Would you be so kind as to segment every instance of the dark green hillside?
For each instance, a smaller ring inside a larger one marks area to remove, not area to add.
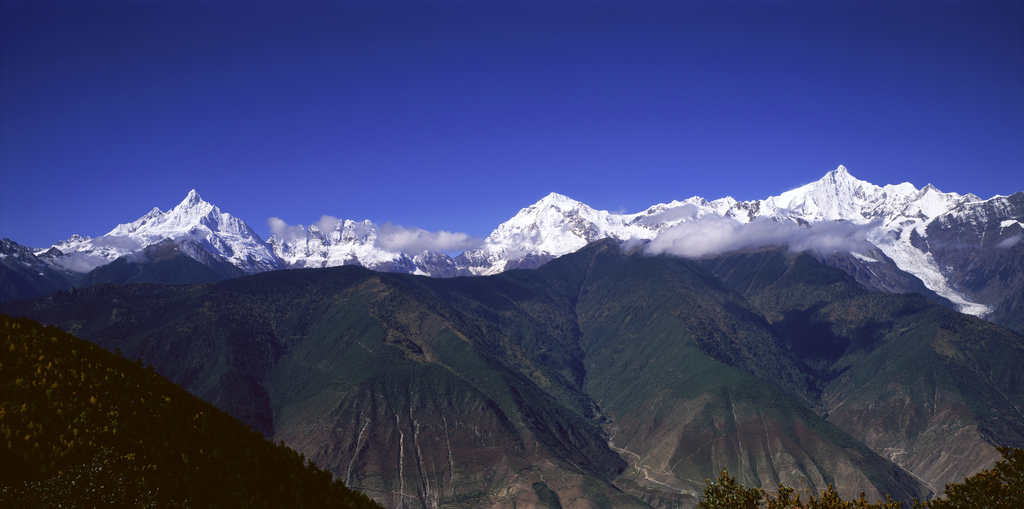
[[[26,319],[12,319],[0,314],[0,453],[2,457],[0,504],[6,507],[140,507],[149,505],[195,507],[378,507],[364,496],[353,491],[292,450],[272,444],[231,417],[149,370],[61,331]]]
[[[623,254],[615,243],[604,240],[533,270],[516,270],[489,277],[442,279],[372,272],[358,267],[278,271],[202,285],[103,284],[0,306],[0,311],[33,317],[153,365],[156,371],[277,441],[284,441],[344,481],[390,507],[558,507],[579,499],[610,507],[694,505],[704,481],[725,467],[746,485],[773,487],[780,482],[820,491],[833,482],[845,498],[927,497],[942,481],[988,467],[999,457],[994,447],[1014,438],[1019,395],[1017,335],[943,309],[919,297],[870,293],[844,273],[809,258],[769,249],[703,261]]]
[[[1000,457],[995,447],[1021,447],[1024,443],[1024,378],[1024,336],[973,317],[951,311],[914,294],[880,294],[867,291],[842,272],[815,262],[810,256],[789,254],[779,249],[733,254],[703,263],[744,296],[769,320],[795,356],[812,368],[822,389],[822,405],[830,421],[928,482],[936,492],[946,483],[956,482]]]
[[[690,501],[704,476],[713,474],[713,465],[730,467],[748,479],[768,485],[784,480],[825,487],[838,465],[851,490],[889,492],[904,499],[926,495],[909,476],[896,472],[894,466],[787,395],[815,394],[801,365],[789,356],[764,318],[704,269],[688,261],[664,257],[648,259],[623,255],[613,243],[604,242],[531,271],[514,271],[491,278],[469,278],[443,281],[406,277],[398,280],[474,316],[487,318],[477,334],[491,351],[551,393],[572,394],[578,386],[588,400],[561,399],[587,417],[587,408],[571,405],[576,400],[598,405],[597,419],[608,419],[613,448],[632,464],[617,484],[644,500]],[[781,453],[799,465],[795,470],[773,465],[771,455]],[[768,427],[770,441],[733,446],[736,442],[764,436]],[[750,373],[775,381],[784,391],[765,383]],[[721,444],[722,450],[713,453],[708,444]],[[619,435],[629,436],[630,444],[621,443]]]
[[[765,319],[712,275],[691,261],[663,257],[649,258],[627,257],[611,249],[595,256],[589,270],[591,275],[581,291],[577,308],[585,340],[588,375],[587,390],[612,416],[613,445],[635,460],[627,476],[648,489],[661,482],[689,492],[723,466],[747,483],[761,486],[794,483],[821,489],[834,482],[848,492],[888,493],[903,499],[926,496],[911,477],[807,408],[814,393],[803,367],[789,355]]]
[[[483,307],[460,309],[420,282],[437,280],[371,272],[355,266],[330,269],[282,271],[201,286],[103,285],[57,294],[35,301],[46,320],[153,364],[157,371],[277,440],[283,440],[366,493],[393,506],[417,500],[437,500],[450,504],[492,505],[495,495],[537,498],[535,483],[553,475],[562,479],[561,493],[586,492],[617,500],[616,506],[643,505],[624,496],[609,483],[626,465],[605,443],[600,426],[584,415],[590,408],[580,390],[562,382],[557,372],[533,360],[502,327],[503,322],[527,332],[533,327],[520,318],[499,319]]]

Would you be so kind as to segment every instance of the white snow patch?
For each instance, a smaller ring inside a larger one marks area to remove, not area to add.
[[[871,263],[877,263],[880,261],[873,258],[867,256],[861,253],[855,252],[851,252],[850,255],[859,260]]]

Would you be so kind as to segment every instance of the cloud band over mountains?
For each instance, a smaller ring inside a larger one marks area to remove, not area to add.
[[[355,223],[353,233],[358,237],[365,235],[372,229],[375,233],[375,245],[388,251],[415,254],[426,251],[433,252],[458,252],[480,247],[484,244],[484,239],[464,233],[445,231],[430,231],[414,227],[407,227],[390,223],[379,225],[375,224],[368,228],[361,223]],[[307,231],[302,225],[293,226],[278,218],[272,216],[267,222],[272,234],[279,239],[290,240],[306,237]],[[312,225],[322,232],[331,232],[343,225],[343,220],[332,216],[324,216]]]
[[[424,251],[439,252],[454,252],[483,246],[483,239],[459,232],[439,231],[433,232],[413,227],[406,227],[387,223],[378,227],[376,244],[380,247],[392,251],[400,251],[408,253],[419,253]]]
[[[644,249],[648,255],[666,254],[690,258],[696,258],[749,248],[786,245],[794,252],[812,251],[823,253],[862,251],[871,247],[866,238],[868,233],[881,224],[877,221],[864,224],[856,224],[847,221],[825,222],[803,226],[787,221],[776,221],[766,218],[758,218],[749,223],[742,223],[730,218],[715,216],[706,216],[697,220],[684,222],[666,230],[651,241]]]
[[[742,223],[732,218],[710,215],[681,223],[664,231],[645,246],[645,253],[652,255],[665,254],[690,258],[697,258],[749,248],[786,245],[794,252],[812,251],[822,253],[863,251],[873,247],[866,239],[868,233],[880,225],[878,221],[862,224],[845,221],[826,222],[802,225],[789,221],[778,221],[767,218],[758,218],[749,223]],[[484,246],[484,239],[460,232],[432,231],[389,223],[367,226],[362,223],[355,223],[356,231],[352,232],[358,237],[375,232],[374,245],[387,251],[414,254],[424,252],[459,252]],[[278,218],[272,216],[267,222],[273,236],[286,241],[305,238],[307,231],[302,225],[290,225]],[[331,232],[342,226],[343,220],[326,215],[312,225],[322,232]],[[696,211],[682,206],[682,211],[671,211],[671,219],[692,218]],[[662,213],[652,220],[665,221]]]

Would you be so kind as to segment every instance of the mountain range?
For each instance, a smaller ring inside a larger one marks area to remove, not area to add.
[[[698,260],[644,253],[644,247],[603,239],[531,270],[510,270],[492,276],[441,278],[371,271],[357,266],[265,272],[206,284],[103,283],[0,305],[0,313],[33,318],[143,363],[277,442],[281,441],[387,507],[693,507],[705,480],[725,468],[745,485],[772,489],[780,483],[820,492],[833,483],[847,500],[865,492],[869,498],[924,499],[941,493],[944,485],[991,466],[1000,457],[996,447],[1024,447],[1024,336],[911,293],[882,293],[866,288],[845,272],[783,247],[750,248]]]
[[[266,242],[242,221],[203,201],[195,191],[169,212],[153,211],[98,238],[73,237],[46,249],[30,249],[5,238],[0,244],[0,313],[29,317],[153,366],[158,373],[277,442],[283,442],[386,507],[693,507],[706,480],[725,468],[744,485],[772,489],[780,483],[820,492],[833,483],[845,497],[924,499],[942,494],[943,486],[989,467],[1000,457],[997,447],[1024,447],[1024,308],[1024,193],[983,199],[904,184],[880,187],[856,179],[841,166],[817,182],[756,202],[691,198],[624,215],[601,211],[554,193],[520,212],[458,257],[430,250],[409,254],[399,248],[429,245],[432,233],[346,220],[277,229]]]
[[[490,275],[517,268],[534,268],[604,238],[643,246],[644,252],[698,258],[746,248],[786,244],[795,252],[806,251],[828,265],[842,269],[868,288],[885,292],[918,292],[948,307],[1024,332],[1024,194],[1020,192],[983,200],[971,194],[944,193],[930,185],[919,189],[908,183],[879,186],[856,179],[842,165],[818,181],[763,200],[741,202],[728,197],[711,201],[698,197],[653,206],[636,214],[618,214],[597,210],[555,192],[525,208],[473,247],[452,258],[444,252],[423,250],[416,237],[438,235],[420,230],[399,230],[369,221],[337,220],[325,224],[280,228],[265,242],[246,223],[203,200],[193,189],[179,205],[164,213],[156,208],[132,223],[121,224],[100,238],[73,236],[48,248],[30,249],[6,238],[0,244],[0,301],[19,299],[98,282],[130,282],[198,283],[281,269],[359,265],[373,270],[443,277]]]

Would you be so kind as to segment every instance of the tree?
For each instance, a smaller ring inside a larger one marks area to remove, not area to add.
[[[915,507],[934,509],[973,509],[1024,508],[1024,449],[997,448],[1003,456],[992,469],[983,471],[968,478],[962,483],[946,484],[945,497],[932,500],[922,504],[915,501]]]
[[[944,497],[922,502],[914,500],[913,509],[1024,509],[1024,449],[997,448],[1004,455],[992,468],[967,478],[961,483],[951,483],[946,485]],[[843,501],[834,487],[830,485],[819,497],[807,492],[807,502],[802,502],[799,495],[791,499],[794,489],[780,484],[776,496],[772,497],[762,489],[745,487],[730,476],[726,470],[721,470],[716,482],[707,480],[698,508],[705,509],[899,509],[903,506],[902,502],[894,501],[887,495],[886,500],[869,504],[863,492],[856,500]]]
[[[723,469],[719,474],[716,483],[706,479],[706,485],[704,489],[702,498],[698,505],[698,509],[758,509],[764,494],[762,490],[754,488],[746,488],[729,475],[727,470]]]

